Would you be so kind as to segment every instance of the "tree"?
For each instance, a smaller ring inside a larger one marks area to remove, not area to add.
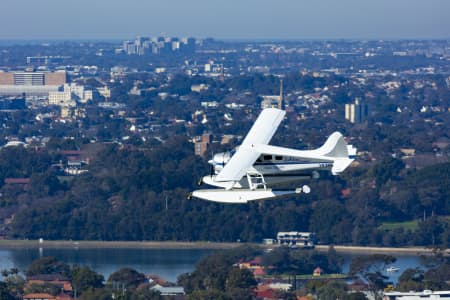
[[[108,279],[108,284],[112,285],[113,289],[130,289],[128,288],[134,289],[140,284],[146,281],[145,275],[136,271],[136,270],[129,268],[123,268],[111,274]]]
[[[112,296],[112,292],[108,289],[102,288],[98,289],[89,289],[84,292],[80,297],[79,299],[82,300],[113,300]]]
[[[253,275],[249,270],[245,269],[241,269],[237,267],[234,267],[229,271],[225,286],[227,294],[233,299],[253,299],[253,290],[257,283]]]
[[[57,261],[57,259],[53,257],[43,257],[32,262],[28,268],[26,272],[26,276],[30,276],[42,274],[59,274],[70,278],[70,266],[65,263]]]
[[[427,246],[432,246],[434,247],[441,244],[440,236],[444,230],[441,222],[437,216],[433,216],[419,223],[419,228],[415,235],[415,240],[417,244]]]
[[[450,265],[448,257],[441,265],[436,268],[430,269],[426,272],[425,272],[424,276],[425,288],[435,290],[448,290],[450,287],[449,280],[450,282]]]
[[[328,261],[328,266],[330,270],[329,271],[334,273],[338,273],[341,272],[343,261],[344,260],[343,257],[338,254],[333,245],[330,245],[328,249],[327,257]]]
[[[193,274],[193,282],[198,284],[194,289],[217,290],[225,290],[225,286],[226,280],[234,262],[229,256],[223,253],[219,253],[205,258],[200,261],[197,265],[196,269]]]
[[[347,299],[347,287],[345,283],[338,281],[331,281],[326,284],[318,289],[317,293],[318,299],[325,300],[346,299]]]
[[[7,284],[3,282],[0,282],[0,299],[5,300],[15,300],[16,298],[12,295],[8,289]]]
[[[376,181],[377,186],[379,187],[384,184],[390,179],[394,176],[396,176],[404,167],[404,163],[399,159],[391,158],[383,160],[380,164],[375,165],[372,170],[374,176]]]
[[[4,282],[6,285],[11,295],[13,295],[18,298],[23,294],[23,290],[25,285],[25,281],[23,277],[19,274],[19,270],[16,268],[12,268],[8,270],[3,270],[2,269],[1,274],[4,278]],[[2,298],[0,297],[0,299],[4,299]]]
[[[266,268],[270,266],[275,267],[272,269],[279,271],[279,272],[283,272],[289,268],[291,264],[290,257],[289,249],[285,247],[279,247],[281,248],[277,248],[263,256],[263,264],[264,264]]]
[[[257,283],[252,273],[247,269],[241,269],[237,267],[233,267],[229,272],[226,281],[225,285],[227,290],[233,289],[235,288],[250,289],[254,288],[257,284]]]
[[[336,240],[335,236],[349,236],[347,235],[343,235],[335,231],[343,226],[338,226],[342,222],[348,219],[353,219],[348,213],[345,207],[340,203],[335,200],[324,200],[316,203],[314,207],[314,211],[311,217],[310,222],[310,230],[317,233],[317,236],[320,241],[324,243],[329,243],[340,242],[342,241]]]
[[[351,300],[368,300],[368,299],[364,293],[360,292],[354,292],[356,293],[351,293],[346,296],[346,299]]]
[[[219,299],[252,299],[253,295],[253,289],[257,283],[253,275],[249,270],[236,268],[233,264],[242,259],[249,259],[249,256],[254,257],[255,252],[260,253],[253,247],[240,247],[238,248],[214,254],[204,258],[197,264],[195,271],[189,274],[183,274],[178,279],[178,284],[182,285],[189,296],[188,299],[215,299],[216,296]]]
[[[104,279],[103,276],[90,269],[89,267],[83,266],[76,266],[72,266],[71,273],[72,284],[74,291],[75,298],[76,297],[81,294],[89,288],[102,288]]]
[[[383,254],[373,254],[371,255],[357,256],[352,259],[350,266],[349,275],[354,276],[358,276],[364,279],[368,284],[369,290],[372,294],[375,300],[382,298],[380,292],[386,285],[386,280],[389,278],[381,273],[385,270],[386,266],[396,261],[396,258],[392,256]]]
[[[158,291],[152,290],[149,288],[149,284],[146,284],[139,286],[136,290],[132,292],[131,299],[140,300],[160,300],[164,299]]]
[[[226,293],[219,290],[213,289],[211,290],[198,290],[187,296],[187,300],[233,300]]]
[[[409,268],[404,271],[399,277],[396,289],[400,291],[409,291],[413,290],[417,291],[424,290],[424,281],[423,283],[424,275],[424,271],[418,268],[413,269]]]

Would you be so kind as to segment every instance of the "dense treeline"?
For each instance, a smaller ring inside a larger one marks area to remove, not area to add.
[[[31,176],[31,182],[26,187],[7,185],[2,186],[2,213],[17,211],[8,232],[9,237],[37,239],[160,240],[259,241],[263,238],[274,237],[279,230],[315,231],[321,242],[327,243],[398,246],[413,245],[450,246],[450,227],[446,216],[450,215],[450,199],[447,188],[450,184],[450,163],[442,164],[418,170],[407,170],[400,160],[390,158],[368,167],[357,167],[340,177],[325,176],[311,184],[315,193],[241,205],[225,205],[196,200],[187,200],[186,196],[195,186],[198,178],[208,172],[208,166],[191,152],[192,146],[185,137],[175,136],[162,143],[146,148],[125,147],[113,144],[102,146],[96,153],[89,166],[89,172],[74,178],[70,181],[63,181],[52,171],[51,162],[58,159],[57,151],[38,151],[20,148],[6,148],[0,151],[0,160],[4,161],[1,171],[3,178],[10,176]],[[386,221],[410,221],[419,219],[415,227],[400,226],[393,228],[386,228],[381,225]],[[19,158],[14,163],[6,158],[12,156]]]

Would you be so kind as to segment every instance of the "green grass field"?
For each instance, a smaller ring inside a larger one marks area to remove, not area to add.
[[[379,229],[387,231],[391,231],[399,228],[403,228],[405,230],[416,231],[418,228],[419,224],[419,220],[411,220],[413,221],[397,222],[386,222],[382,224],[379,228]]]

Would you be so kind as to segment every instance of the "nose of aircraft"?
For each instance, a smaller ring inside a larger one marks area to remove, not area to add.
[[[214,155],[213,160],[213,164],[216,165],[222,165],[224,161],[224,153],[218,153]]]
[[[217,167],[218,166],[222,166],[222,167],[229,161],[230,157],[230,153],[228,152],[221,152],[223,153],[218,153],[214,155],[212,160],[208,161],[208,163]]]

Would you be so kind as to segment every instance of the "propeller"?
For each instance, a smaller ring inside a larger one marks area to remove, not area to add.
[[[215,169],[213,164],[211,164],[210,171],[210,177],[212,178],[215,172]]]

